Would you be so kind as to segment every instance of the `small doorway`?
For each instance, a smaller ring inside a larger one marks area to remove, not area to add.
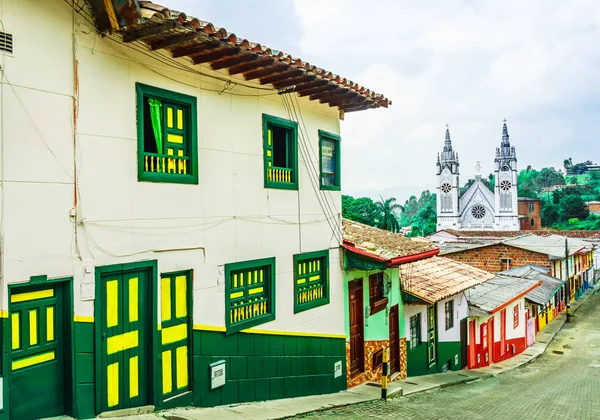
[[[500,314],[500,355],[503,356],[506,350],[506,343],[505,345],[506,337],[506,309],[503,309]]]
[[[43,285],[10,288],[9,307],[10,324],[9,325],[11,337],[9,367],[10,372],[8,393],[11,419],[25,420],[64,415],[67,411],[67,402],[70,397],[70,375],[69,329],[70,324],[68,294],[65,288],[71,282],[62,282],[59,284],[47,283]]]
[[[436,348],[435,325],[435,307],[436,306],[432,305],[427,307],[428,319],[428,367],[431,368],[436,364]]]
[[[152,321],[155,317],[152,310],[152,282],[154,277],[152,268],[147,267],[118,271],[109,271],[110,268],[100,268],[101,273],[97,282],[96,303],[96,317],[98,321],[97,340],[97,398],[96,402],[98,412],[148,405],[152,402],[152,356]]]
[[[400,350],[399,327],[399,316],[398,305],[395,305],[390,308],[389,321],[389,329],[390,351],[390,374],[400,372]]]
[[[476,357],[476,321],[472,319],[469,323],[469,345],[468,364],[470,368],[477,364]]]
[[[467,366],[468,348],[468,339],[467,320],[466,318],[460,321],[460,329],[461,351],[461,361],[460,368],[462,369]]]
[[[350,336],[350,376],[355,377],[364,371],[364,335],[363,312],[364,303],[363,302],[363,278],[349,282],[349,314]]]

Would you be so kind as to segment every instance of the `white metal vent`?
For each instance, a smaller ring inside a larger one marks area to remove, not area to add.
[[[5,51],[11,54],[13,53],[13,35],[8,33],[0,32],[0,49],[1,51]]]

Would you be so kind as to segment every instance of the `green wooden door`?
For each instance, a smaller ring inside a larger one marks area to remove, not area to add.
[[[63,316],[64,313],[62,287],[46,285],[42,287],[28,287],[11,290],[9,307],[10,317],[10,383],[9,387],[10,409],[10,418],[22,420],[56,416],[65,414],[65,396],[69,388],[65,382],[65,352]]]
[[[436,306],[432,305],[427,307],[428,319],[428,356],[429,368],[436,364],[436,345],[435,322],[435,307]]]
[[[97,403],[102,411],[147,405],[151,402],[150,380],[151,335],[148,326],[151,320],[150,303],[150,278],[148,270],[138,270],[103,274],[101,278],[101,295],[97,304],[101,305],[101,317],[99,325],[101,338],[100,370],[99,381],[101,400]]]
[[[161,329],[162,359],[162,392],[163,400],[183,393],[191,389],[190,380],[191,354],[190,350],[191,338],[191,272],[180,272],[161,275]]]

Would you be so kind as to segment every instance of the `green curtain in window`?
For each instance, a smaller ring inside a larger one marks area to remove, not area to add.
[[[157,153],[162,154],[163,152],[163,145],[162,114],[162,103],[160,100],[149,98],[148,101],[150,108],[150,115],[152,124],[153,132],[155,137],[157,149]]]

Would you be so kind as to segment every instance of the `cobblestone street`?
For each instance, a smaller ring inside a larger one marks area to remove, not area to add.
[[[565,324],[545,353],[529,364],[515,370],[490,379],[389,400],[365,403],[297,416],[296,419],[364,419],[368,418],[421,419],[504,419],[522,418],[533,419],[563,418],[576,419],[600,419],[600,312],[597,308],[600,303],[600,294],[595,294],[577,311],[572,324]],[[418,377],[414,377],[414,382],[418,382]]]

